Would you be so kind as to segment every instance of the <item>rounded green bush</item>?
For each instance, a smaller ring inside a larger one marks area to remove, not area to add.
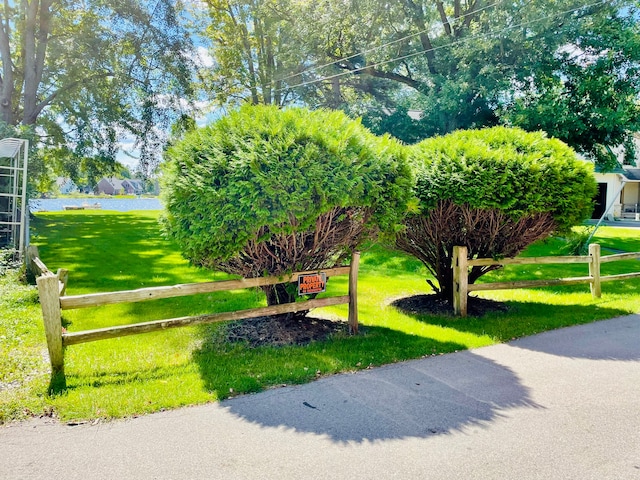
[[[415,169],[416,181],[414,190],[423,211],[427,211],[443,200],[450,200],[454,203],[480,209],[497,209],[505,211],[514,219],[533,214],[547,212],[551,213],[559,231],[565,231],[589,217],[593,207],[593,199],[596,192],[596,184],[590,163],[578,159],[574,151],[560,140],[547,138],[544,132],[527,132],[517,128],[496,127],[480,130],[460,130],[444,136],[427,139],[412,148],[411,159]]]
[[[454,245],[466,246],[469,258],[514,257],[530,244],[554,233],[565,232],[589,216],[593,207],[596,184],[590,164],[579,160],[573,150],[561,141],[547,138],[543,132],[528,133],[518,128],[495,127],[482,130],[467,130],[425,140],[412,147],[410,159],[415,172],[414,192],[417,208],[405,216],[403,230],[396,236],[396,247],[420,259],[436,279],[438,286],[428,280],[436,292],[450,301],[453,297],[453,271],[451,266]],[[467,279],[471,284],[496,266],[473,266]]]
[[[244,106],[208,126],[192,132],[167,151],[163,184],[163,194],[166,211],[164,222],[165,229],[179,244],[185,256],[197,264],[212,266],[238,255],[249,242],[268,241],[271,236],[293,234],[314,229],[319,216],[339,207],[365,207],[370,213],[367,228],[372,235],[378,228],[392,231],[400,220],[410,193],[412,181],[404,147],[389,137],[376,137],[359,123],[340,112],[297,108],[280,109],[269,106]]]

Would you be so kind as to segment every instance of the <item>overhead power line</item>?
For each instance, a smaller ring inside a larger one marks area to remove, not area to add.
[[[448,48],[474,41],[489,38],[506,33],[511,30],[524,27],[551,19],[571,14],[583,9],[603,5],[609,2],[609,0],[599,0],[599,1],[583,5],[532,20],[513,25],[508,26],[497,32],[490,32],[480,35],[471,36],[443,45],[423,50],[381,61],[335,74],[307,81],[281,88],[274,89],[273,92],[280,92],[306,86],[349,75],[395,62],[404,60]],[[292,76],[293,77],[315,70],[311,69]],[[332,65],[340,61],[337,60],[324,66]],[[360,53],[344,59],[352,58],[361,54]],[[375,47],[378,49],[383,47]]]
[[[351,55],[333,60],[324,64],[308,68],[300,72],[297,72],[276,80],[279,82],[284,81],[324,68],[355,58],[362,55],[368,54],[410,39],[428,32],[431,31],[431,28],[427,28],[395,40],[387,42],[377,46],[355,53]],[[499,0],[486,6],[459,16],[454,20],[460,20],[472,15],[476,15],[483,11],[496,6],[501,2]]]

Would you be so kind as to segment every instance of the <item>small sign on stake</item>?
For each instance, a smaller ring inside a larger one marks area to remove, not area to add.
[[[326,291],[326,273],[322,272],[318,273],[300,275],[298,278],[298,295],[305,295],[321,293]]]

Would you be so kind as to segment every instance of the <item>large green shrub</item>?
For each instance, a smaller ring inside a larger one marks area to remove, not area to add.
[[[246,106],[204,128],[192,132],[168,150],[163,189],[166,210],[165,229],[178,243],[185,256],[195,264],[248,277],[281,274],[297,270],[328,268],[347,257],[358,244],[376,234],[379,229],[392,230],[397,226],[409,195],[411,180],[405,149],[396,141],[388,137],[375,137],[357,121],[350,119],[340,112],[307,110],[302,108],[279,109],[265,106]],[[293,296],[282,289],[266,289],[269,304],[293,300]]]
[[[490,129],[459,131],[445,136],[428,139],[412,147],[411,162],[415,171],[414,193],[419,205],[419,212],[405,217],[405,230],[397,238],[397,246],[420,259],[435,276],[439,285],[432,287],[450,300],[452,280],[451,258],[454,245],[468,246],[469,258],[515,256],[531,243],[555,232],[565,232],[589,216],[597,186],[589,163],[577,159],[574,151],[559,140],[547,138],[543,132],[529,133],[516,128],[495,127]],[[473,267],[469,279],[471,283],[494,267]]]

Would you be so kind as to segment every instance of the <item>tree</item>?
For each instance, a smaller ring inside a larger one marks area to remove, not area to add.
[[[546,2],[490,2],[451,0],[401,0],[394,2],[375,0],[350,0],[344,3],[325,0],[308,5],[303,38],[313,58],[313,72],[320,84],[344,93],[342,108],[364,118],[362,122],[376,133],[386,132],[410,141],[465,128],[476,128],[504,123],[534,131],[542,129],[601,161],[605,158],[599,152],[627,141],[638,124],[638,63],[640,59],[637,3],[624,1],[610,1],[581,6],[572,1]],[[423,112],[419,120],[401,114],[404,109]],[[309,104],[317,104],[317,98],[304,95]]]
[[[295,11],[296,2],[291,0],[282,1],[266,0],[206,0],[210,21],[206,33],[213,45],[212,53],[215,61],[209,72],[204,75],[206,87],[217,103],[224,105],[237,105],[246,101],[254,104],[285,105],[295,99],[289,87],[288,76],[301,69],[305,58],[299,48],[296,32],[297,18]]]
[[[467,246],[469,258],[514,257],[530,244],[555,232],[563,233],[589,216],[596,187],[590,164],[577,159],[574,151],[559,140],[547,138],[543,132],[527,133],[520,129],[494,127],[489,129],[462,131],[426,140],[412,147],[411,159],[415,172],[414,192],[421,211],[405,216],[405,229],[398,234],[396,244],[399,249],[417,257],[436,278],[438,285],[431,284],[437,293],[448,300],[452,300],[452,258],[454,245]],[[496,266],[474,266],[469,273],[469,282],[473,283]]]
[[[491,2],[456,0],[400,0],[393,2],[378,0],[313,1],[293,0],[207,0],[211,20],[207,31],[216,57],[208,87],[220,103],[304,104],[312,108],[338,108],[361,120],[376,133],[389,133],[410,143],[463,128],[477,128],[504,124],[534,131],[542,128],[602,163],[606,156],[600,152],[628,141],[638,122],[638,5],[634,2],[616,0],[585,5],[569,0],[550,2]]]
[[[299,0],[206,0],[208,19],[202,20],[214,62],[209,71],[203,73],[203,89],[220,105],[236,106],[243,103],[285,105],[302,102],[311,107],[340,108],[349,103],[344,94],[350,80],[317,82],[318,73],[312,67],[314,63],[327,60],[316,41],[323,35],[316,29],[323,23],[328,12],[326,5]],[[337,66],[329,71],[335,73],[341,71]],[[323,75],[328,71],[324,69],[319,75]]]
[[[612,152],[612,147],[624,146],[626,158],[634,158],[633,133],[640,129],[640,32],[637,21],[637,7],[629,6],[627,11],[623,13],[612,8],[591,17],[588,30],[573,24],[566,26],[574,32],[567,37],[568,43],[554,53],[541,58],[537,63],[537,69],[526,77],[521,78],[518,91],[504,107],[503,118],[504,122],[530,130],[543,130],[555,137],[560,139],[606,168],[617,166],[617,158]]]
[[[268,275],[281,276],[289,272],[329,268],[340,263],[362,242],[375,236],[379,230],[392,231],[404,210],[410,186],[410,173],[402,145],[387,137],[375,137],[358,123],[339,112],[293,108],[281,110],[275,107],[247,105],[207,127],[190,132],[168,150],[163,189],[166,208],[165,230],[177,242],[186,258],[196,265],[248,277]],[[295,293],[280,285],[265,288],[268,304],[285,303],[295,300]]]
[[[164,141],[163,127],[179,112],[182,100],[191,94],[192,71],[189,57],[190,41],[178,18],[179,3],[169,0],[124,0],[116,2],[93,0],[78,2],[66,0],[25,0],[18,2],[5,2],[0,8],[0,120],[9,125],[35,126],[40,134],[41,145],[63,148],[80,158],[91,157],[114,162],[119,140],[124,134],[136,137],[143,167],[153,162],[154,154]]]
[[[510,75],[519,57],[499,48],[502,39],[493,37],[493,32],[500,30],[521,5],[499,3],[488,6],[483,2],[401,0],[397,2],[385,2],[378,0],[353,0],[337,3],[326,0],[308,7],[307,31],[304,36],[307,40],[307,46],[316,56],[315,64],[328,65],[314,70],[316,77],[326,76],[339,84],[334,91],[347,87],[357,93],[355,99],[347,93],[344,97],[351,108],[355,107],[366,124],[371,117],[371,124],[391,127],[390,133],[396,135],[395,122],[376,122],[374,118],[395,115],[398,103],[408,110],[421,110],[424,114],[419,122],[402,122],[401,128],[405,130],[408,123],[414,123],[421,131],[421,138],[436,134],[442,134],[458,129],[497,123],[494,105],[501,90],[508,88]],[[336,70],[344,75],[336,78]]]

